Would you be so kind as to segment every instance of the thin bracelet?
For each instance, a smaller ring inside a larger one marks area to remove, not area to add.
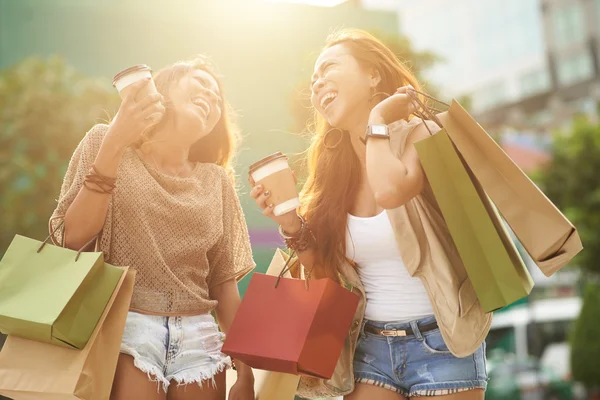
[[[301,223],[301,227],[297,234],[293,236],[286,233],[283,229],[281,225],[279,225],[278,230],[283,239],[289,240],[290,239],[297,239],[302,236],[301,235],[306,223],[303,217],[297,214],[297,217],[300,219]]]

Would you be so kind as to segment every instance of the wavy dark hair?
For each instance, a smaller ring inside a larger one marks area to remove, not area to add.
[[[317,111],[313,109],[314,117],[312,142],[308,150],[308,178],[301,193],[302,206],[301,213],[308,222],[315,236],[317,244],[316,253],[316,266],[321,274],[337,280],[337,270],[345,258],[346,222],[358,192],[361,172],[360,162],[353,148],[349,135],[344,134],[338,146],[334,149],[327,148],[324,143],[324,137],[332,128]],[[344,45],[363,67],[376,69],[382,78],[375,91],[393,94],[399,87],[411,85],[417,90],[421,90],[417,80],[407,67],[400,61],[396,55],[379,40],[367,32],[353,29],[343,29],[332,34],[328,37],[324,50],[339,44]]]
[[[207,57],[200,55],[189,61],[181,61],[162,69],[155,74],[153,78],[158,91],[164,96],[166,108],[167,108],[165,122],[169,120],[169,97],[170,89],[179,83],[181,79],[194,70],[203,70],[210,74],[217,82],[222,100],[222,113],[221,117],[212,131],[192,145],[189,154],[190,162],[214,163],[225,168],[232,179],[234,175],[232,166],[239,139],[239,130],[232,117],[234,115],[232,107],[225,100],[223,87],[220,74],[218,74],[215,66]]]

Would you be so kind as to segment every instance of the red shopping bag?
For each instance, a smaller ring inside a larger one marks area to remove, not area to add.
[[[252,278],[225,341],[222,351],[254,368],[299,375],[307,375],[330,380],[346,339],[359,302],[359,297],[330,279],[306,280],[284,278],[255,273]]]

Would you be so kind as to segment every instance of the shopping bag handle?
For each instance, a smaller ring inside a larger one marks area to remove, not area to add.
[[[51,239],[54,235],[56,231],[57,230],[63,227],[64,223],[63,219],[56,228],[52,229],[50,229],[50,233],[42,243],[38,249],[37,248],[37,253],[40,253],[45,246]],[[97,240],[99,235],[95,235],[92,239],[80,248],[77,253],[74,261],[78,261],[79,258],[82,252],[90,245],[96,240]]]
[[[408,88],[406,92],[411,99],[416,109],[416,111],[412,113],[422,119],[430,135],[434,135],[433,134],[425,122],[427,120],[431,120],[437,124],[443,130],[443,125],[434,113],[441,113],[442,110],[426,105],[419,98],[417,94],[421,95],[431,100],[448,108],[450,107],[450,105],[427,94],[419,91],[413,88]],[[390,94],[383,92],[377,92],[372,97],[380,95],[385,95],[385,98],[390,97]],[[366,138],[360,137],[361,142],[366,145]]]
[[[275,284],[275,288],[277,288],[283,275],[291,270],[296,264],[296,263],[300,261],[298,260],[294,263],[290,265],[291,260],[295,257],[296,253],[294,250],[290,255],[278,277]],[[308,283],[312,270],[308,272],[308,273],[305,277],[305,286],[308,291],[309,288],[309,283]]]
[[[435,114],[434,112],[441,112],[441,111],[429,106],[425,105],[421,100],[417,94],[419,94],[432,100],[447,107],[450,107],[450,105],[435,98],[434,97],[421,92],[414,89],[409,89],[407,93],[411,99],[416,108],[414,114],[422,119],[424,124],[430,135],[434,135],[429,128],[429,127],[425,121],[430,120],[432,121],[442,129],[443,129],[443,124]]]

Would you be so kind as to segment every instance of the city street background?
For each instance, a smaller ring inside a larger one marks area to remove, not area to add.
[[[305,177],[302,154],[309,142],[305,124],[310,117],[309,82],[315,60],[329,32],[341,27],[362,28],[378,36],[418,75],[427,92],[443,100],[458,99],[578,228],[585,248],[572,264],[549,279],[544,276],[519,246],[537,285],[530,297],[495,313],[493,327],[487,341],[489,384],[486,400],[559,400],[600,398],[600,0],[289,0],[181,0],[169,3],[156,0],[0,0],[0,257],[16,234],[43,240],[70,156],[90,126],[111,120],[121,101],[111,83],[113,75],[131,65],[145,63],[155,70],[200,53],[211,56],[224,78],[225,96],[234,107],[244,140],[236,162],[238,189],[248,223],[258,272],[265,272],[275,248],[283,246],[273,222],[263,217],[248,195],[247,170],[251,163],[278,150],[289,155],[301,183]],[[250,277],[239,283],[242,295]]]

